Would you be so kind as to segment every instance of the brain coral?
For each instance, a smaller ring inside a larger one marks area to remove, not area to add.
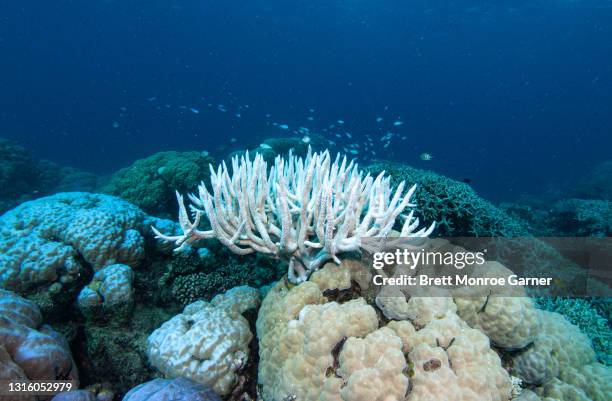
[[[215,162],[206,152],[184,152],[168,151],[158,153],[137,161],[131,166],[118,171],[112,177],[108,184],[102,188],[102,192],[118,196],[138,206],[148,213],[155,215],[174,215],[176,208],[175,191],[185,193],[193,190],[204,179],[209,176],[209,164]]]
[[[225,297],[214,299],[214,305],[201,301],[186,306],[182,314],[176,315],[151,334],[148,341],[148,353],[151,364],[156,367],[168,377],[184,377],[212,387],[219,394],[228,395],[239,382],[239,371],[246,365],[249,355],[249,346],[252,336],[248,322],[240,313],[257,305],[259,298],[256,290],[250,290],[245,286],[228,294],[235,302]]]
[[[494,236],[514,237],[527,235],[526,231],[519,222],[512,218],[503,211],[481,197],[468,185],[443,176],[430,171],[417,169],[401,164],[377,162],[369,166],[365,170],[375,175],[383,171],[393,178],[392,185],[397,185],[400,181],[415,182],[419,184],[414,195],[417,213],[426,222],[437,221],[436,233],[441,236],[479,236],[483,237]]]
[[[144,257],[145,236],[150,232],[150,224],[160,224],[148,217],[138,208],[116,197],[105,195],[75,192],[59,194],[24,203],[0,217],[0,286],[19,292],[26,292],[32,288],[47,286],[50,292],[57,293],[64,287],[74,287],[76,282],[90,268],[97,271],[108,265],[121,263],[136,267]]]
[[[38,307],[33,303],[24,299],[9,291],[0,290],[0,378],[5,380],[16,379],[43,380],[71,380],[78,387],[78,373],[65,339],[59,334],[46,325],[42,325],[42,318]],[[3,396],[2,399],[7,401],[18,400],[35,400],[34,396],[23,398],[19,397]]]

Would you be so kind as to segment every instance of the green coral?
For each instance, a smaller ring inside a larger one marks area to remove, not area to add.
[[[196,191],[198,183],[209,178],[209,164],[213,164],[214,160],[205,152],[184,152],[168,151],[158,153],[137,161],[131,166],[120,170],[113,175],[107,185],[102,188],[102,192],[118,196],[140,207],[147,213],[160,216],[174,216],[177,208],[175,194],[175,190],[183,193]]]
[[[436,234],[440,236],[514,237],[528,235],[526,230],[519,221],[511,217],[502,210],[491,203],[483,199],[468,185],[451,179],[431,171],[417,169],[403,164],[382,162],[376,162],[365,169],[372,174],[376,175],[383,171],[392,178],[392,183],[396,185],[403,180],[409,185],[418,184],[413,203],[417,204],[416,209],[419,216],[426,224],[433,221],[437,222]]]
[[[606,304],[608,308],[612,300],[611,298],[595,298],[591,299],[577,298],[553,297],[536,298],[536,305],[541,309],[556,312],[562,314],[573,324],[579,327],[581,331],[587,335],[591,340],[597,355],[600,362],[608,366],[612,366],[612,328],[608,319],[601,314],[597,304]]]

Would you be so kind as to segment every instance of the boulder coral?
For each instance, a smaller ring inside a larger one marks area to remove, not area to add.
[[[74,192],[58,194],[24,203],[0,217],[0,286],[23,294],[41,292],[51,298],[73,299],[70,295],[82,287],[83,280],[105,267],[117,263],[137,267],[145,258],[145,242],[151,233],[150,228],[152,224],[165,225],[170,229],[174,227],[172,223],[147,216],[140,209],[121,199],[108,195]],[[168,250],[158,243],[154,243],[160,252]]]
[[[182,314],[176,315],[152,333],[148,340],[148,354],[151,364],[157,368],[168,378],[184,377],[212,387],[219,395],[229,395],[240,382],[241,370],[245,367],[249,358],[249,344],[253,337],[249,323],[242,313],[259,305],[259,292],[249,287],[239,287],[224,295],[220,295],[209,303],[202,301],[195,302],[185,307]]]
[[[319,400],[354,401],[358,400],[389,401],[422,401],[434,399],[477,400],[509,400],[511,386],[510,376],[502,367],[500,358],[492,348],[486,335],[470,327],[449,307],[444,313],[417,329],[409,320],[386,321],[376,307],[359,295],[360,290],[356,288],[350,299],[335,298],[341,291],[348,291],[346,271],[332,264],[327,264],[307,281],[297,286],[290,286],[283,280],[271,288],[263,301],[257,321],[257,332],[259,340],[259,384],[261,399],[267,401],[281,401],[291,399],[304,401]],[[355,280],[349,280],[349,286],[357,285]],[[354,267],[349,274],[357,276]],[[416,313],[421,317],[428,313]]]

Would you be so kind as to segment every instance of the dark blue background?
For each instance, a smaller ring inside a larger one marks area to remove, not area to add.
[[[234,136],[240,142],[255,143],[262,137],[287,133],[266,125],[264,114],[272,113],[271,121],[305,125],[308,107],[316,109],[313,128],[321,128],[340,118],[354,135],[373,131],[376,117],[388,106],[387,118],[401,117],[405,123],[400,132],[409,138],[402,146],[390,146],[384,156],[460,178],[470,177],[476,189],[493,200],[508,199],[574,178],[612,155],[612,4],[608,1],[478,1],[366,0],[134,1],[25,1],[0,5],[0,136],[17,139],[41,157],[104,174],[158,150],[176,149],[214,150]],[[209,101],[226,105],[230,111],[248,103],[240,118],[206,108]],[[418,155],[430,151],[436,158],[424,163]],[[200,115],[177,106],[198,107]]]

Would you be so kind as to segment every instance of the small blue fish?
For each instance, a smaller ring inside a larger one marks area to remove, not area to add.
[[[400,126],[404,124],[403,122],[398,120],[399,121],[396,121],[392,124],[395,126]]]
[[[337,123],[341,125],[345,123],[344,122],[343,120],[337,120]]]
[[[278,127],[284,130],[290,129],[288,128],[290,127],[286,124],[282,124],[278,125]]]
[[[194,108],[190,108],[190,111],[194,113],[195,114],[199,114],[200,112],[199,110]]]

